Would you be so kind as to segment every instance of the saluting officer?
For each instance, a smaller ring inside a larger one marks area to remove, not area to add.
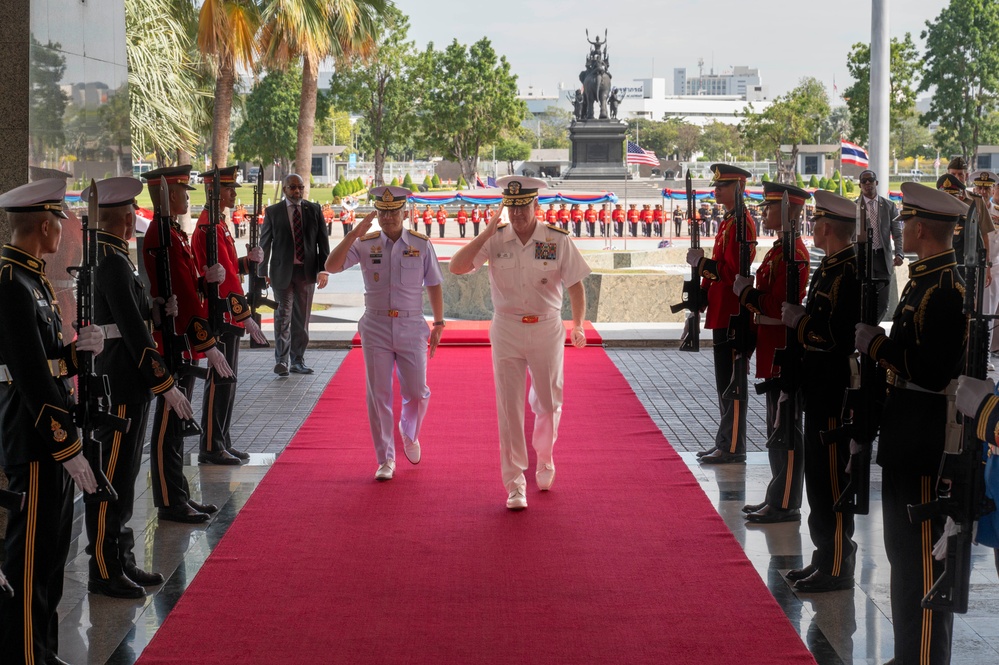
[[[816,190],[813,234],[815,246],[826,253],[811,280],[806,307],[784,303],[781,320],[795,331],[804,348],[803,375],[809,378],[803,384],[805,423],[805,485],[809,506],[808,529],[815,549],[808,565],[788,572],[787,577],[797,590],[810,593],[847,589],[853,587],[857,545],[853,540],[854,518],[853,513],[834,511],[834,504],[850,480],[845,468],[849,459],[849,440],[826,445],[820,437],[822,431],[842,427],[845,394],[850,386],[850,364],[855,345],[855,326],[860,320],[861,287],[856,246],[852,243],[856,225],[856,203],[831,192]]]
[[[757,323],[756,376],[762,380],[780,376],[780,367],[775,361],[777,350],[786,347],[786,328],[781,319],[781,307],[787,296],[787,267],[784,257],[783,238],[779,233],[782,228],[781,203],[784,192],[788,194],[788,217],[792,225],[798,226],[804,204],[811,196],[807,191],[794,186],[764,181],[763,226],[778,233],[778,238],[765,256],[755,275],[755,289],[752,277],[736,275],[732,289],[744,307],[755,315]],[[742,509],[748,522],[765,524],[800,520],[800,511],[804,469],[802,457],[802,441],[799,404],[800,392],[785,396],[780,389],[771,389],[766,394],[766,432],[769,440],[774,434],[780,398],[793,400],[796,420],[793,441],[783,441],[778,445],[767,446],[772,476],[763,502],[746,506]],[[799,288],[798,301],[804,297],[808,280],[809,254],[800,235],[796,240],[793,256],[797,266]]]
[[[48,178],[15,188],[0,196],[0,208],[7,210],[13,237],[0,251],[0,309],[5,321],[0,327],[0,462],[9,480],[11,492],[26,493],[25,507],[9,514],[5,543],[6,557],[2,570],[15,592],[13,599],[0,594],[0,639],[4,663],[23,664],[58,662],[58,606],[63,593],[64,569],[70,547],[73,512],[73,482],[85,492],[93,493],[97,488],[93,472],[83,456],[80,433],[74,422],[75,402],[69,377],[77,373],[76,351],[102,352],[104,336],[94,324],[81,329],[77,341],[64,345],[60,308],[46,274],[44,256],[57,253],[62,235],[63,205],[66,180]]]
[[[257,344],[267,345],[266,338],[253,318],[243,288],[241,275],[248,274],[251,262],[259,264],[263,259],[263,249],[254,246],[246,257],[238,257],[235,243],[226,226],[223,211],[234,204],[239,184],[236,179],[237,166],[218,168],[220,189],[219,220],[216,226],[218,263],[225,271],[224,280],[219,284],[218,292],[225,305],[224,320],[228,327],[216,333],[217,348],[222,352],[234,375],[238,372],[239,340],[245,328]],[[237,465],[249,459],[249,454],[233,447],[230,433],[236,390],[236,381],[220,381],[216,372],[211,372],[205,385],[198,459],[201,464]],[[199,216],[191,241],[196,263],[200,266],[207,266],[207,235],[210,229],[207,205]],[[204,185],[212,187],[215,172],[208,172],[203,178]]]
[[[146,595],[143,587],[161,584],[164,576],[137,568],[134,552],[134,532],[128,524],[133,512],[135,483],[139,472],[150,401],[159,394],[181,418],[191,419],[192,405],[176,386],[167,364],[158,352],[152,336],[153,315],[152,306],[129,254],[129,242],[135,234],[135,198],[142,190],[142,182],[132,177],[117,177],[96,182],[99,217],[91,222],[97,225],[98,263],[94,272],[95,290],[93,320],[104,331],[105,349],[96,359],[96,374],[106,376],[110,393],[109,414],[131,421],[126,433],[102,424],[94,433],[102,445],[102,467],[119,497],[116,501],[84,504],[90,556],[88,590],[93,593],[120,598],[140,598]],[[81,194],[82,201],[89,202],[94,195],[89,186]],[[172,298],[167,308],[176,309],[176,299]]]
[[[230,378],[233,374],[209,327],[203,289],[205,282],[222,283],[225,277],[225,270],[219,263],[212,266],[202,275],[187,236],[174,217],[187,213],[191,165],[183,165],[158,169],[144,174],[154,207],[154,215],[144,238],[143,259],[150,282],[152,297],[158,298],[167,285],[160,285],[156,265],[156,256],[159,250],[159,232],[161,217],[160,179],[166,179],[171,217],[169,261],[172,293],[177,296],[176,334],[187,340],[189,351],[185,352],[186,357],[195,360],[205,355],[211,372]],[[160,394],[156,401],[153,426],[150,459],[154,505],[158,508],[158,519],[187,523],[207,522],[217,509],[215,505],[191,500],[189,484],[183,471],[184,427],[182,416]],[[189,401],[195,380],[192,373],[180,378],[180,389]],[[164,353],[161,337],[158,341],[160,355]]]
[[[751,353],[751,349],[734,349],[730,341],[732,318],[740,312],[741,304],[732,289],[740,268],[740,246],[737,235],[737,225],[734,213],[737,189],[744,189],[749,172],[734,166],[719,163],[711,166],[715,199],[725,207],[726,214],[718,229],[710,259],[705,256],[703,248],[689,248],[686,263],[696,268],[702,279],[701,289],[707,290],[706,303],[705,328],[712,330],[716,390],[721,416],[713,447],[698,454],[700,462],[710,464],[739,463],[746,461],[745,431],[746,427],[746,405],[744,400],[730,400],[723,396],[733,377],[733,367],[737,353]],[[750,243],[750,263],[755,256],[756,244],[756,225],[746,209],[746,242]]]
[[[932,549],[943,533],[944,519],[938,516],[917,525],[909,521],[907,506],[925,503],[934,498],[934,486],[945,443],[948,395],[953,395],[962,366],[967,320],[963,312],[964,287],[952,246],[954,228],[968,206],[951,196],[916,183],[902,183],[903,250],[916,253],[918,260],[909,266],[909,279],[895,313],[890,337],[881,328],[858,323],[855,347],[887,370],[889,386],[882,416],[877,461],[883,470],[883,511],[886,552],[891,568],[891,604],[896,662],[905,663],[949,663],[953,615],[949,612],[922,609],[921,600],[943,571],[944,563],[933,558]]]
[[[431,393],[426,381],[427,341],[432,358],[439,343],[444,325],[443,314],[442,276],[437,258],[429,237],[403,228],[403,208],[411,192],[402,187],[384,186],[371,190],[376,209],[365,217],[354,231],[336,246],[327,259],[325,269],[334,274],[360,263],[365,288],[365,312],[358,324],[367,377],[367,401],[370,426],[378,463],[375,478],[380,481],[391,480],[396,469],[392,401],[393,368],[398,374],[402,398],[402,410],[398,426],[407,459],[415,465],[422,459],[419,436]],[[434,317],[431,333],[423,316],[422,297],[425,288]],[[382,230],[368,233],[376,213]]]

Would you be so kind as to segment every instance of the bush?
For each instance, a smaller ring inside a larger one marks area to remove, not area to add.
[[[821,184],[819,179],[817,179],[815,175],[812,175],[808,182],[808,186],[814,188],[819,188]]]
[[[333,188],[332,193],[335,198],[341,198],[345,196],[343,185],[340,181]]]
[[[417,193],[420,191],[418,185],[414,183],[411,183],[408,187],[412,192]]]
[[[389,186],[397,187],[400,185],[399,181],[397,177],[394,177],[391,182]]]
[[[432,186],[435,188],[440,188],[443,186],[439,177],[436,173],[433,175],[432,182]]]
[[[430,176],[426,175],[422,183],[426,190],[432,189],[433,185],[432,180]]]
[[[761,182],[770,182],[770,178],[768,174],[764,173],[763,175],[762,173],[761,178],[760,177]]]
[[[402,186],[411,190],[413,185],[413,181],[409,173],[407,173],[404,178],[402,182]]]
[[[835,170],[833,176],[832,175],[832,180],[836,181],[837,183],[841,181],[841,174],[839,170]]]
[[[826,190],[834,192],[838,192],[839,188],[839,182],[838,182],[830,178],[827,182]]]
[[[796,173],[795,176],[796,180],[796,184],[799,188],[803,188],[805,187],[805,183],[800,173]]]
[[[468,189],[468,185],[466,181],[463,176],[461,176],[458,181],[457,188],[459,190],[463,190]]]
[[[844,192],[848,194],[853,193],[855,189],[854,183],[850,180],[846,180],[844,183]]]

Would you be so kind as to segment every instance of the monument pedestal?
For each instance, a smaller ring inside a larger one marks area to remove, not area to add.
[[[630,175],[625,165],[626,122],[614,119],[602,120],[576,120],[570,125],[571,155],[571,164],[562,177],[566,180],[593,180],[628,179]]]

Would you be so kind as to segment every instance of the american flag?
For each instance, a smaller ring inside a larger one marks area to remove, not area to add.
[[[628,164],[644,164],[657,167],[661,164],[653,151],[648,151],[643,149],[634,142],[628,141],[627,148],[627,156],[626,160]]]

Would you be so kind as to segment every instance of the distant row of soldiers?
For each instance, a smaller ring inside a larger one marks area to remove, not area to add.
[[[988,228],[997,212],[990,199],[999,177],[985,170],[972,175],[978,195],[970,194],[956,176],[942,179],[939,190],[913,183],[903,183],[901,217],[881,222],[903,225],[895,256],[875,228],[858,228],[858,219],[867,220],[867,206],[821,190],[815,192],[814,244],[826,254],[809,280],[809,253],[796,232],[809,192],[791,185],[765,183],[761,223],[780,235],[752,278],[747,267],[755,254],[757,223],[742,204],[747,172],[727,164],[713,164],[715,197],[725,210],[710,257],[700,248],[689,249],[687,260],[701,284],[706,329],[712,330],[717,396],[722,416],[713,447],[698,454],[702,464],[743,463],[746,459],[746,359],[756,352],[756,376],[766,384],[767,447],[773,476],[763,501],[742,508],[748,522],[762,524],[799,521],[803,487],[810,505],[808,529],[815,548],[810,563],[785,575],[799,593],[814,593],[853,588],[856,563],[854,515],[868,512],[856,489],[870,466],[870,447],[878,436],[877,463],[882,467],[885,544],[890,565],[895,663],[949,663],[954,609],[961,610],[950,595],[962,584],[958,567],[941,552],[949,545],[952,559],[961,530],[952,514],[928,512],[910,520],[909,507],[954,500],[942,487],[958,487],[981,475],[980,462],[959,480],[942,472],[945,447],[956,452],[947,434],[962,431],[953,406],[971,418],[964,430],[971,440],[985,441],[999,454],[999,400],[984,377],[987,350],[973,354],[979,370],[966,367],[969,317],[964,270],[966,242],[982,250],[982,235],[965,238],[969,220]],[[888,334],[877,324],[887,304],[888,274],[874,263],[901,264],[903,251],[915,255]],[[994,314],[996,304],[981,306],[971,319]],[[945,582],[932,595],[930,587],[944,576]],[[984,519],[995,519],[982,499]],[[695,311],[687,326],[700,325]]]
[[[259,247],[240,259],[225,223],[212,223],[207,207],[190,238],[174,218],[187,213],[190,166],[161,169],[144,174],[156,214],[147,231],[141,257],[152,285],[148,294],[128,250],[135,233],[136,198],[143,184],[132,178],[111,178],[89,186],[80,196],[89,206],[87,217],[95,242],[92,299],[83,309],[93,320],[78,320],[77,339],[71,342],[62,328],[59,304],[45,272],[45,256],[56,253],[60,245],[66,180],[45,178],[0,195],[0,207],[8,212],[13,236],[0,255],[0,394],[0,462],[11,484],[4,505],[10,509],[3,574],[10,583],[9,597],[0,597],[0,649],[5,663],[59,663],[57,607],[61,598],[73,516],[73,482],[84,492],[90,592],[120,598],[143,598],[146,587],[164,583],[163,575],[139,568],[133,550],[135,538],[129,526],[150,401],[156,400],[151,447],[152,493],[159,519],[200,524],[219,508],[193,499],[183,469],[184,437],[200,436],[199,462],[236,465],[250,456],[234,448],[230,434],[239,338],[247,330],[258,342],[266,343],[246,301],[240,277],[263,257]],[[81,425],[82,404],[77,404],[71,379],[81,370],[84,354],[92,354],[101,392],[95,429]],[[235,204],[235,166],[203,174],[207,185],[218,185],[217,212]],[[192,421],[191,393],[196,377],[207,378],[201,427]],[[209,293],[221,294],[226,309],[220,324],[211,322]],[[99,502],[91,499],[104,477],[111,487]],[[207,358],[208,373],[198,366],[198,358]],[[86,449],[94,441],[97,453]]]

